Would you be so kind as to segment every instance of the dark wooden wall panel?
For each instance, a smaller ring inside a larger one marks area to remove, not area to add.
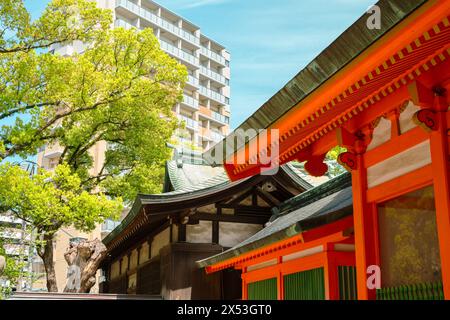
[[[146,263],[140,267],[137,272],[137,289],[136,294],[146,294],[159,295],[161,292],[161,273],[160,258],[155,258]]]
[[[108,285],[109,289],[109,293],[123,294],[127,294],[127,276],[125,275],[121,275],[115,279],[111,280]]]

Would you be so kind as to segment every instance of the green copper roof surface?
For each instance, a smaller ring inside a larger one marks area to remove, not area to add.
[[[136,199],[129,213],[115,229],[102,240],[106,245],[122,232],[136,217],[144,204],[159,204],[163,203],[169,206],[173,203],[202,197],[216,192],[220,192],[244,182],[249,179],[243,179],[239,181],[231,182],[228,177],[225,171],[222,167],[214,168],[201,164],[197,165],[184,163],[177,165],[175,161],[169,161],[166,167],[166,173],[171,181],[172,185],[176,186],[174,191],[151,195],[139,194]],[[312,186],[301,177],[306,176],[299,170],[295,169],[293,165],[289,164],[284,164],[279,169],[287,173],[296,184],[306,190],[312,188]],[[199,182],[193,183],[193,175],[197,175]],[[208,175],[209,172],[215,172],[215,175]],[[199,171],[203,173],[195,173],[194,171]],[[189,179],[186,178],[189,174]]]
[[[347,172],[321,185],[307,191],[281,204],[277,213],[275,213],[271,220],[265,228],[236,246],[222,253],[206,259],[197,262],[200,267],[205,267],[238,256],[242,254],[276,242],[303,232],[335,221],[352,214],[352,199],[351,176]]]

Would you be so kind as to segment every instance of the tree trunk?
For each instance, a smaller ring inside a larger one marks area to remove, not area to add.
[[[47,283],[46,282],[48,292],[58,292],[53,256],[53,234],[48,235],[46,234],[43,238],[44,242],[42,250],[38,250],[38,255],[42,258],[44,265],[46,273],[46,277]]]
[[[71,243],[69,248],[66,252],[64,256],[69,266],[69,269],[67,283],[64,292],[89,293],[91,289],[96,283],[96,273],[100,264],[105,257],[108,250],[100,240],[96,239],[92,241],[83,241],[79,243]]]

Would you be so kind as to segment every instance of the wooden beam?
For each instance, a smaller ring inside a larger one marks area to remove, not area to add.
[[[189,218],[192,220],[203,220],[208,221],[231,222],[238,223],[255,224],[265,224],[269,220],[269,216],[265,217],[259,216],[242,216],[222,214],[197,213]]]
[[[280,203],[280,201],[269,193],[269,192],[264,191],[261,187],[257,186],[255,190],[259,197],[261,197],[265,202],[273,207],[274,206],[278,206]]]
[[[242,210],[248,212],[252,212],[259,213],[257,212],[265,213],[270,212],[271,208],[269,207],[255,206],[251,205],[247,205],[233,204],[235,205],[229,204],[221,204],[217,203],[216,206],[217,209],[229,209]]]
[[[217,220],[213,221],[212,222],[212,243],[217,244],[219,243],[219,221]]]
[[[336,132],[337,142],[339,146],[344,147],[348,149],[353,149],[353,147],[357,139],[357,137],[353,134],[343,127],[336,128]]]
[[[236,205],[238,204],[250,196],[253,195],[253,190],[252,188],[244,192],[240,195],[235,198],[230,200],[231,201],[221,203],[221,204],[232,205]]]
[[[411,99],[414,104],[421,107],[426,108],[432,107],[434,99],[434,95],[432,90],[419,81],[418,82],[417,80],[407,85],[407,87],[410,94]]]
[[[186,240],[186,224],[180,224],[178,230],[178,241],[185,242]]]

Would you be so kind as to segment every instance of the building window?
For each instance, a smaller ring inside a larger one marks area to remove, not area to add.
[[[225,59],[225,64],[228,68],[230,65],[230,61],[226,60]]]
[[[435,203],[433,187],[431,186],[401,196],[378,205],[381,270],[382,286],[387,287],[425,283],[441,282],[441,266],[436,223]]]

